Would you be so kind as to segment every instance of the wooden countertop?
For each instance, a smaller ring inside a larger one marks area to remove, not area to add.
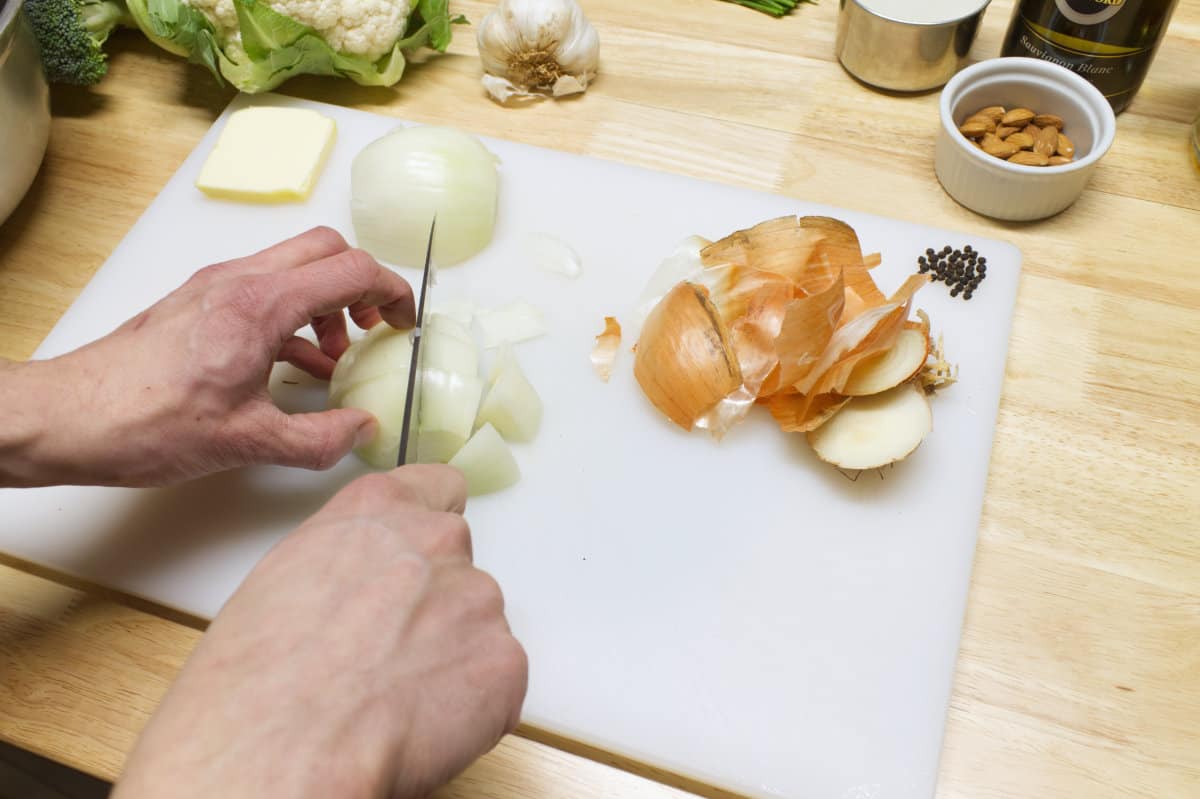
[[[1200,174],[1188,163],[1188,124],[1200,110],[1200,4],[1180,3],[1147,82],[1130,110],[1118,118],[1117,141],[1078,203],[1056,218],[1032,224],[993,223],[956,205],[941,190],[931,170],[938,94],[890,97],[849,79],[832,55],[838,2],[827,0],[780,21],[714,0],[584,0],[602,38],[603,75],[583,99],[504,110],[482,97],[472,30],[460,29],[450,54],[413,67],[395,90],[369,90],[334,80],[293,80],[285,92],[662,169],[1012,241],[1024,251],[1024,270],[941,771],[939,797],[1200,797],[1200,361]],[[205,74],[127,32],[113,38],[111,75],[95,90],[56,89],[51,145],[40,177],[24,203],[0,231],[0,357],[27,358],[232,97]],[[0,565],[0,738],[107,779],[115,778],[136,735],[200,634],[183,622]],[[611,769],[604,753],[514,735],[440,794],[440,798],[659,797],[719,793],[626,763]],[[995,0],[988,13],[972,57],[996,56],[1012,3]],[[455,0],[456,7],[478,22],[488,5]]]

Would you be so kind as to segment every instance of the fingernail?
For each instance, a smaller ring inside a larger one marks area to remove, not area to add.
[[[374,438],[377,432],[377,423],[373,420],[359,427],[355,434],[354,447],[356,448],[364,446]]]

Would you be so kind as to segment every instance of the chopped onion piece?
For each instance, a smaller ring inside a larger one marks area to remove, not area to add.
[[[482,380],[473,374],[459,374],[426,367],[421,376],[421,399],[418,423],[417,455],[419,460],[426,463],[446,463],[470,437],[483,389]]]
[[[591,362],[594,369],[603,381],[607,383],[610,378],[621,341],[621,328],[617,319],[613,317],[605,317],[605,330],[596,337],[596,343],[591,354]]]
[[[431,309],[432,315],[449,317],[464,327],[469,329],[477,310],[475,303],[468,300],[445,300],[438,302],[436,308]]]
[[[932,413],[926,393],[914,383],[907,383],[876,395],[854,398],[831,419],[806,436],[814,451],[821,459],[841,468],[854,470],[878,468],[905,458],[917,448],[932,428]]]
[[[489,384],[475,421],[476,428],[490,424],[506,439],[512,441],[531,441],[540,427],[543,411],[542,401],[527,379],[509,344],[501,347],[489,379]]]
[[[484,424],[449,461],[450,465],[460,469],[466,478],[469,494],[474,496],[499,491],[516,483],[520,478],[519,468],[507,444],[492,425]]]
[[[519,301],[497,309],[481,311],[477,316],[483,335],[484,347],[490,349],[497,347],[504,343],[517,343],[543,335],[547,332],[541,311],[527,302]]]
[[[929,337],[917,329],[905,329],[900,332],[891,348],[861,361],[855,366],[842,391],[846,396],[864,396],[880,393],[910,380],[922,369],[929,353]]]
[[[479,369],[478,350],[468,330],[449,317],[434,316],[426,324],[426,331],[422,338],[421,364],[428,370],[439,370],[454,374],[476,376]]]
[[[492,240],[498,193],[497,159],[477,138],[453,128],[421,126],[397,129],[366,146],[354,159],[351,170],[351,212],[358,244],[380,260],[405,266],[420,267],[424,262],[431,222],[437,218],[432,259],[442,267],[459,263],[481,251]]]
[[[560,274],[573,278],[579,277],[582,268],[581,260],[576,251],[557,237],[543,233],[531,233],[524,237],[523,246],[524,254],[535,266],[543,271]]]

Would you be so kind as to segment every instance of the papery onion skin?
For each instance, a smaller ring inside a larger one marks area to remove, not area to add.
[[[499,181],[496,158],[477,138],[453,128],[427,126],[398,129],[372,142],[355,157],[351,171],[351,211],[358,245],[383,262],[420,268],[424,262],[430,226],[437,215],[432,259],[440,266],[456,265],[481,251],[490,243],[495,223]]]
[[[691,431],[698,419],[742,385],[742,375],[730,341],[730,334],[704,287],[683,281],[666,294],[645,320],[635,353],[634,374],[644,393],[657,408],[681,428]]]
[[[597,336],[590,358],[594,371],[605,382],[609,381],[619,349],[621,338],[621,326],[615,317],[608,316],[604,319],[605,327],[601,334]]]
[[[829,393],[816,396],[811,399],[795,394],[777,394],[763,401],[783,432],[807,432],[817,429],[840,411],[851,398]]]

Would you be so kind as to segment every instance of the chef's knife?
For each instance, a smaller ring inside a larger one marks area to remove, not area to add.
[[[398,456],[397,466],[417,462],[418,433],[421,393],[421,356],[424,333],[424,320],[430,283],[432,245],[436,221],[436,215],[431,225],[421,284],[420,296],[416,314],[404,412]]]

